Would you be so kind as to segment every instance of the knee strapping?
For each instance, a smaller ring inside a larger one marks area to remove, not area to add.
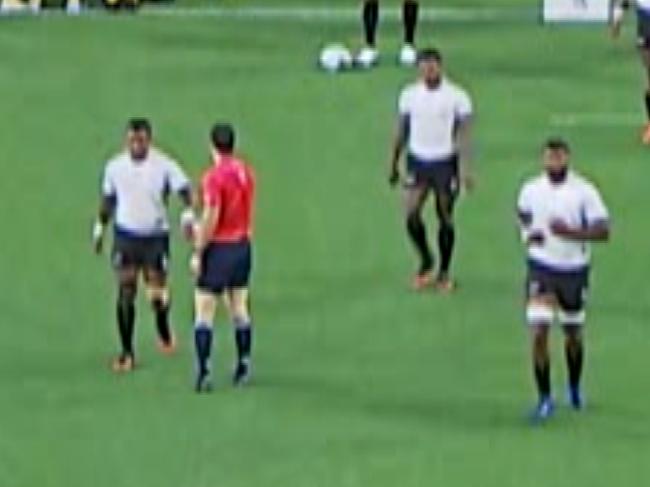
[[[526,319],[528,324],[532,326],[548,325],[552,324],[554,317],[554,311],[551,307],[544,305],[536,303],[532,303],[527,306],[526,313]]]

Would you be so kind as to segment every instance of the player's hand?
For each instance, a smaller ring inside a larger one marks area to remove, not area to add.
[[[190,260],[190,269],[192,273],[195,277],[198,277],[201,272],[201,259],[198,253],[194,252],[191,257]]]
[[[180,224],[183,235],[186,240],[192,242],[196,233],[195,231],[196,225],[196,219],[193,211],[191,208],[187,208],[181,215],[181,219]]]
[[[560,220],[553,220],[550,225],[550,228],[553,234],[559,237],[570,237],[573,235],[573,231],[564,221]]]
[[[540,231],[532,231],[528,236],[527,241],[527,245],[530,246],[543,246],[545,241],[545,239],[544,234]]]
[[[468,192],[472,192],[475,187],[475,180],[472,174],[470,173],[466,173],[461,175],[461,184],[463,189]]]
[[[391,168],[389,175],[388,182],[391,187],[395,187],[398,183],[400,180],[400,174],[398,169],[396,168]]]
[[[104,229],[104,225],[99,222],[96,222],[93,227],[92,238],[93,249],[96,255],[100,255],[103,251]]]

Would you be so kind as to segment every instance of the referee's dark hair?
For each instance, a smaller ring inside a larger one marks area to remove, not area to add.
[[[571,153],[570,145],[566,140],[560,137],[551,137],[547,139],[544,145],[544,148],[554,151],[564,151],[567,155]]]
[[[127,130],[134,132],[145,132],[148,136],[152,136],[152,126],[150,122],[147,118],[141,117],[132,117],[127,123]]]
[[[216,123],[211,130],[211,140],[215,149],[222,153],[229,154],[233,152],[235,145],[235,132],[233,126],[228,123]]]
[[[441,64],[442,62],[442,55],[440,51],[436,48],[428,47],[430,48],[425,48],[419,51],[417,55],[417,62],[420,63],[420,62],[435,61]]]

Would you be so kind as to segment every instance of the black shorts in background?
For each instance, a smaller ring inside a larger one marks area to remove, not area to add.
[[[453,155],[446,159],[438,161],[424,161],[410,154],[407,157],[407,169],[408,175],[406,185],[407,187],[420,186],[425,186],[433,190],[436,194],[448,196],[453,200],[458,195],[459,189],[459,164],[457,155]]]
[[[557,271],[544,268],[534,263],[529,263],[528,268],[528,273],[526,285],[526,294],[528,299],[549,296],[553,296],[556,300],[560,309],[565,312],[576,313],[584,310],[586,303],[589,284],[589,268],[569,272]]]
[[[112,258],[113,265],[116,270],[120,270],[134,267],[138,269],[152,270],[163,274],[167,274],[170,252],[169,235],[152,236],[150,237],[132,236],[116,231],[114,237],[113,243]]]
[[[229,243],[210,243],[205,249],[201,258],[201,271],[197,281],[197,287],[201,290],[216,294],[220,294],[229,289],[239,289],[248,287],[252,268],[252,251],[250,242],[246,240],[241,242]]]

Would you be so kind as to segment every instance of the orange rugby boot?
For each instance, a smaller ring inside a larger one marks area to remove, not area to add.
[[[135,367],[135,363],[133,355],[125,353],[123,353],[117,357],[113,360],[112,367],[113,371],[117,373],[122,373],[131,372]]]

